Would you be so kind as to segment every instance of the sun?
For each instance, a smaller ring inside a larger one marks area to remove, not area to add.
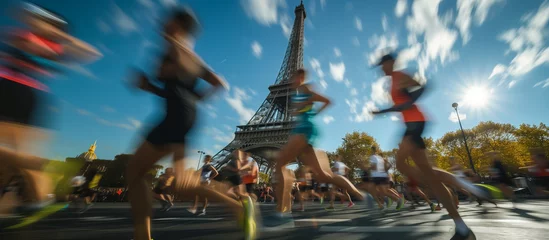
[[[463,103],[469,107],[473,108],[474,109],[479,109],[486,108],[490,103],[492,92],[492,91],[485,87],[480,85],[478,86],[470,86],[465,90],[463,98]]]

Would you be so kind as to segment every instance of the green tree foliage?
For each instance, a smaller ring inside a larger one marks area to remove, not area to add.
[[[509,124],[496,123],[489,121],[480,123],[472,129],[465,129],[465,135],[467,139],[467,143],[471,153],[471,157],[476,170],[483,175],[486,175],[491,164],[491,160],[485,154],[492,151],[499,151],[502,162],[507,166],[509,173],[515,173],[519,172],[519,168],[528,165],[530,161],[528,149],[536,147],[544,148],[547,152],[549,145],[549,130],[545,124],[533,125],[522,124],[518,129]],[[428,146],[428,150],[436,156],[435,161],[440,168],[447,169],[450,167],[449,158],[451,156],[455,157],[457,163],[465,167],[470,167],[469,157],[468,157],[461,131],[457,131],[449,132],[435,142],[433,147]]]
[[[363,132],[358,132],[356,131],[351,133],[346,134],[344,138],[341,146],[336,149],[336,154],[341,155],[343,159],[342,162],[346,164],[351,170],[348,176],[356,176],[358,169],[360,169],[364,163],[367,163],[369,156],[373,154],[371,148],[373,145],[379,149],[379,145],[373,137]]]

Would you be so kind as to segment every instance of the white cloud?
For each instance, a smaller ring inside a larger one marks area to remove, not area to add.
[[[64,64],[61,66],[63,66],[68,69],[75,72],[90,78],[96,80],[98,79],[96,75],[87,69],[80,65],[74,64]]]
[[[116,109],[113,108],[109,106],[103,106],[101,107],[103,111],[110,113],[112,113],[116,112]]]
[[[503,74],[503,81],[508,77],[506,76],[518,77],[526,74],[543,64],[549,62],[549,48],[545,45],[547,41],[545,31],[546,33],[546,27],[549,20],[549,2],[547,1],[541,4],[537,12],[524,15],[521,20],[525,23],[518,28],[510,29],[500,34],[499,39],[509,44],[509,52],[514,52],[515,56],[508,65]]]
[[[323,116],[323,122],[326,124],[328,124],[334,121],[335,120],[333,116],[328,115],[324,115],[326,116]]]
[[[327,89],[328,85],[326,81],[324,79],[320,79],[319,82],[321,86],[323,89]]]
[[[114,5],[114,22],[119,29],[122,33],[126,33],[138,31],[138,29],[137,25],[132,18],[131,18],[125,13],[116,5]]]
[[[152,0],[138,0],[139,3],[145,7],[150,8],[154,7],[154,2],[153,4]]]
[[[177,6],[178,4],[176,0],[160,0],[161,3],[164,7],[169,8]]]
[[[142,126],[142,122],[134,118],[130,118],[132,117],[128,118],[128,120],[136,129],[141,127]]]
[[[247,15],[255,20],[260,24],[269,26],[269,25],[277,23],[278,20],[279,8],[286,8],[286,0],[241,0],[241,5],[244,9]]]
[[[255,96],[256,94],[257,96],[257,92],[254,90],[250,88],[248,88],[248,90],[251,94]]]
[[[393,121],[398,121],[399,119],[399,118],[393,115],[393,116],[390,117],[390,120]]]
[[[350,94],[351,96],[355,96],[358,95],[358,92],[356,88],[352,88],[354,89],[351,89]]]
[[[539,82],[534,85],[534,87],[542,86],[540,87],[544,88],[549,86],[549,79],[545,79],[547,80],[541,81]]]
[[[398,44],[398,40],[396,34],[392,34],[391,36],[385,35],[379,36],[375,34],[369,39],[369,46],[371,47],[375,47],[375,49],[369,54],[368,59],[370,64],[374,64],[379,61],[382,56],[389,53],[393,51],[397,48]]]
[[[497,64],[494,68],[492,72],[489,77],[489,79],[493,79],[492,78],[505,72],[506,68],[506,66],[501,64]]]
[[[412,9],[412,15],[407,18],[406,25],[410,34],[415,35],[415,37],[423,37],[423,47],[422,52],[418,58],[418,65],[419,75],[423,77],[425,76],[425,71],[432,61],[438,61],[442,64],[445,64],[446,62],[456,60],[458,57],[457,53],[453,50],[454,45],[458,35],[457,31],[451,29],[447,26],[451,19],[451,12],[448,12],[444,17],[439,17],[439,5],[442,0],[418,0],[413,2],[411,9]]]
[[[334,49],[334,53],[336,57],[341,57],[342,54],[339,48],[335,47]]]
[[[421,49],[421,44],[417,43],[415,43],[409,47],[399,52],[398,57],[395,62],[395,69],[405,69],[407,66],[408,62],[413,61],[417,59],[422,48]]]
[[[112,30],[110,26],[105,22],[102,20],[98,20],[97,23],[99,30],[104,33],[110,33]]]
[[[331,75],[334,80],[340,82],[344,80],[345,68],[345,64],[342,62],[338,63],[334,63],[336,64],[330,62],[329,64],[330,70]]]
[[[244,101],[249,99],[249,95],[247,94],[245,90],[235,87],[233,90],[233,96],[227,96],[225,99],[230,106],[236,111],[240,118],[240,122],[244,124],[245,123],[249,121],[253,116],[255,112],[251,109],[244,106]]]
[[[260,57],[261,59],[262,51],[262,47],[257,41],[253,41],[251,45],[252,52],[255,57],[259,59]]]
[[[209,136],[214,137],[212,138],[218,142],[220,142],[226,144],[230,142],[234,139],[234,134],[231,132],[227,133],[216,128],[214,127],[210,127],[212,128],[208,128],[204,129],[205,133]],[[217,149],[221,149],[222,147],[221,148],[217,148]]]
[[[355,26],[358,31],[362,31],[363,30],[362,26],[362,22],[360,18],[356,17],[355,18]]]
[[[372,83],[371,88],[372,89],[371,96],[372,101],[377,104],[385,104],[390,102],[390,96],[388,90],[387,91],[389,80],[390,82],[390,78],[386,76],[380,78],[376,81]]]
[[[204,108],[205,106],[208,110],[215,111],[216,110],[215,107],[214,107],[210,104],[204,104]]]
[[[217,118],[217,113],[216,113],[212,111],[208,111],[208,115],[212,118]]]
[[[324,9],[326,5],[326,0],[320,0],[321,9],[324,10]]]
[[[373,119],[373,115],[371,113],[372,111],[377,110],[377,109],[374,102],[370,101],[365,102],[361,107],[360,105],[360,101],[355,98],[351,100],[346,99],[345,101],[348,106],[349,106],[351,115],[349,119],[354,122],[360,122],[369,121]]]
[[[220,149],[220,150],[224,148],[224,146],[217,144],[216,143],[213,147],[215,148],[213,149]]]
[[[286,14],[283,14],[280,20],[280,24],[283,31],[284,36],[287,38],[289,38],[291,34],[292,28],[291,21],[290,17]]]
[[[83,109],[77,108],[76,107],[76,112],[80,115],[90,118],[103,125],[109,126],[116,127],[129,130],[134,130],[142,126],[141,122],[137,120],[132,118],[128,118],[129,124],[127,123],[118,123],[110,121],[100,117],[93,113]]]
[[[352,41],[353,45],[357,47],[360,46],[360,42],[358,38],[359,37],[353,37]]]
[[[458,13],[455,23],[460,31],[462,39],[463,45],[467,44],[470,39],[470,28],[472,20],[472,15],[474,11],[475,22],[477,26],[482,25],[486,18],[488,14],[490,8],[495,4],[499,2],[504,2],[501,0],[458,0],[456,6]]]
[[[456,112],[452,111],[449,116],[448,119],[453,122],[458,122],[458,118]],[[466,114],[462,113],[459,113],[459,117],[461,121],[465,120],[466,118]]]
[[[76,109],[77,113],[83,116],[89,116],[93,115],[92,113],[86,110],[82,109]]]
[[[387,31],[388,27],[388,20],[386,15],[384,14],[383,13],[382,20],[382,29],[385,31]]]
[[[97,46],[102,53],[113,54],[113,51],[108,48],[102,43],[98,43]]]
[[[511,88],[518,82],[515,80],[511,81],[508,83],[508,88]]]
[[[320,79],[324,78],[324,73],[321,68],[320,63],[317,58],[311,58],[311,61],[310,59],[309,63],[311,66],[311,67],[315,72]]]
[[[398,0],[398,1],[395,7],[395,15],[399,18],[403,16],[407,8],[407,0]]]
[[[351,81],[347,79],[345,79],[344,82],[345,86],[349,88],[350,86],[351,88]]]
[[[223,127],[228,131],[232,132],[236,129],[235,128],[230,126],[226,124],[223,124]]]

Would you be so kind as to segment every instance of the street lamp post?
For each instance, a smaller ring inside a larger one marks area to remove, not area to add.
[[[453,103],[452,106],[455,109],[456,115],[457,116],[461,131],[465,147],[467,152],[471,167],[472,171],[476,173],[476,170],[475,170],[472,158],[470,151],[468,147],[466,137],[463,129],[462,126],[458,111],[458,103]]]
[[[198,171],[199,168],[202,156],[202,154],[206,154],[205,153],[204,151],[198,151],[198,152],[200,155],[198,160],[197,169]]]

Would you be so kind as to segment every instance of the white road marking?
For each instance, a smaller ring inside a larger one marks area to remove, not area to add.
[[[170,221],[174,220],[191,221],[218,221],[224,219],[222,218],[156,218],[158,219],[153,219],[153,221]]]
[[[352,219],[334,219],[316,218],[310,218],[308,219],[297,219],[293,221],[296,222],[341,222],[352,221]]]
[[[125,218],[114,218],[99,216],[95,217],[89,217],[79,218],[86,221],[113,221],[127,219]]]
[[[348,226],[322,226],[320,229],[321,232],[338,232],[361,233],[369,233],[392,232],[449,232],[454,227],[448,226],[427,226],[423,227],[411,226],[377,226],[373,227],[369,226],[360,227]]]

